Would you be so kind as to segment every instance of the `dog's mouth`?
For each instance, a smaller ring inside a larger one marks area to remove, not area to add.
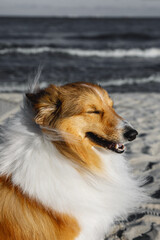
[[[86,132],[86,137],[90,139],[93,142],[97,144],[98,144],[98,145],[113,151],[117,153],[123,153],[125,149],[124,145],[120,143],[109,141],[106,139],[105,139],[102,137],[92,132]]]

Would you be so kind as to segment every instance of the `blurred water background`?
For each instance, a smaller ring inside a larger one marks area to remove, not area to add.
[[[0,92],[23,92],[26,88],[28,84],[28,79],[32,79],[39,67],[43,67],[40,80],[42,87],[49,83],[60,84],[78,81],[85,81],[99,84],[110,92],[160,92],[160,18],[77,18],[65,18],[67,17],[54,18],[0,17]]]

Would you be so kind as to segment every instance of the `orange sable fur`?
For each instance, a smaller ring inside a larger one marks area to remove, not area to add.
[[[80,232],[80,228],[75,218],[74,217],[63,214],[46,209],[39,203],[34,200],[32,200],[23,194],[18,188],[13,186],[10,180],[3,177],[3,179],[1,176],[0,181],[0,240],[62,240],[74,240],[79,233]]]

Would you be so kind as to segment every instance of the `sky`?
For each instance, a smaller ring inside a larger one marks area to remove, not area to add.
[[[135,16],[146,17],[151,17],[153,16],[160,17],[160,0],[0,0],[0,15],[11,15],[34,16],[72,16],[76,17],[77,16],[104,16],[108,17],[112,16],[116,17],[120,16],[129,17]]]

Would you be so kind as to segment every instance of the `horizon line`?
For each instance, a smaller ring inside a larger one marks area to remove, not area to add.
[[[22,18],[92,18],[90,19],[95,18],[124,18],[124,19],[129,18],[139,18],[143,19],[144,17],[144,19],[149,18],[158,18],[156,19],[160,18],[160,16],[156,15],[157,16],[145,15],[135,15],[137,16],[133,15],[134,16],[130,15],[128,16],[120,15],[114,16],[116,15],[108,15],[110,16],[101,15],[97,16],[99,15],[76,15],[78,16],[72,15],[25,15],[17,14],[19,15],[15,14],[11,15],[5,14],[0,14],[0,18],[19,18],[17,17]]]

